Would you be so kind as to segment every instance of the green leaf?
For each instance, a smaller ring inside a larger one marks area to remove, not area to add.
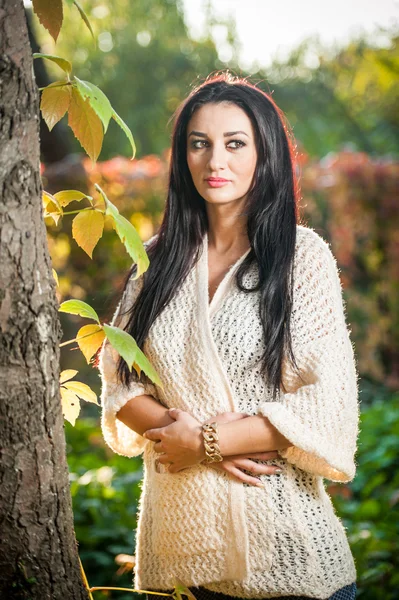
[[[63,58],[58,56],[39,53],[33,53],[33,58],[45,58],[55,63],[59,66],[68,74],[70,74],[72,70],[72,64],[67,60]]]
[[[136,148],[133,136],[131,131],[127,125],[119,115],[114,111],[112,115],[112,116],[118,125],[119,125],[126,135],[131,145],[133,153],[132,156],[131,160],[133,160],[135,156],[136,152]]]
[[[68,123],[76,137],[93,162],[96,161],[100,153],[103,141],[104,133],[102,122],[92,107],[88,98],[83,98],[78,90],[77,86],[73,85],[72,90],[71,101],[68,113]]]
[[[58,310],[66,313],[79,315],[83,317],[92,319],[100,323],[99,318],[97,314],[93,308],[89,305],[81,300],[72,299],[66,301],[61,304]]]
[[[122,357],[126,362],[131,372],[133,364],[136,360],[136,356],[138,348],[137,344],[133,338],[128,333],[117,327],[104,324],[103,328],[107,338],[111,345]]]
[[[143,352],[141,351],[133,337],[125,331],[117,327],[104,324],[103,327],[107,338],[112,347],[119,353],[126,362],[131,372],[133,364],[137,365],[140,369],[144,371],[151,380],[162,388],[163,388],[160,377]]]
[[[81,16],[81,17],[89,30],[93,38],[94,40],[95,38],[94,33],[88,18],[84,10],[81,6],[79,2],[75,0],[70,4],[74,4],[78,10]]]
[[[130,256],[137,265],[137,271],[134,280],[141,276],[141,274],[147,270],[149,265],[149,260],[145,250],[144,246],[138,233],[131,223],[119,213],[118,209],[110,202],[105,193],[98,184],[95,184],[96,189],[99,191],[103,198],[106,206],[105,214],[111,216],[114,222],[115,229]]]
[[[135,362],[135,364],[139,366],[153,382],[163,389],[163,386],[159,375],[150,362],[143,352],[137,346],[137,352]]]
[[[75,76],[73,77],[76,81],[78,90],[83,98],[88,98],[90,105],[102,122],[104,127],[104,133],[106,132],[111,118],[113,115],[113,109],[106,95],[95,85],[87,81],[81,80]]]

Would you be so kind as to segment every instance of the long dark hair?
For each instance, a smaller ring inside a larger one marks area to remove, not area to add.
[[[263,325],[265,350],[262,359],[261,371],[273,389],[273,398],[278,395],[281,387],[285,390],[282,380],[282,365],[286,350],[297,369],[291,341],[290,320],[292,307],[293,267],[296,238],[296,226],[299,221],[298,201],[299,193],[295,168],[295,146],[291,132],[285,117],[270,96],[246,80],[225,73],[212,76],[192,91],[176,112],[173,131],[167,199],[163,218],[157,237],[146,247],[151,266],[143,275],[143,286],[134,304],[126,310],[131,314],[124,330],[132,335],[141,349],[152,324],[172,298],[199,256],[199,247],[208,228],[208,222],[205,202],[194,186],[186,158],[186,137],[188,123],[195,111],[207,103],[230,102],[241,108],[251,120],[255,133],[257,160],[252,186],[248,194],[245,210],[247,217],[247,234],[252,248],[236,272],[237,287],[244,292],[260,291],[260,317]],[[125,361],[120,357],[117,368],[119,381],[127,386],[137,375],[134,369],[130,372]],[[259,280],[255,288],[247,289],[243,284],[243,277],[255,260],[258,266]],[[127,277],[124,289],[137,268],[135,264]],[[143,371],[142,381],[150,381]]]

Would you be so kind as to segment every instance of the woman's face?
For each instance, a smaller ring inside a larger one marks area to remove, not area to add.
[[[187,162],[195,186],[199,194],[208,202],[214,204],[221,204],[244,200],[251,186],[257,160],[254,131],[250,119],[242,109],[234,104],[224,102],[219,104],[211,103],[205,104],[194,113],[188,124],[187,131]]]

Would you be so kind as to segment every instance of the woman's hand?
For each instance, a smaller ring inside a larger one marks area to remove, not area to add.
[[[201,427],[201,423],[193,417],[188,412],[178,409],[170,409],[169,414],[176,421],[164,427],[147,430],[143,435],[146,439],[155,441],[154,450],[161,454],[157,460],[160,464],[169,464],[168,473],[175,473],[183,469],[199,464],[206,457],[205,452]]]
[[[280,457],[277,451],[267,451],[269,452],[254,453],[246,455],[236,455],[227,457],[220,462],[210,463],[206,465],[217,470],[228,472],[234,478],[240,481],[260,487],[264,486],[256,476],[263,474],[271,475],[276,473],[279,467],[269,465],[259,464],[250,459],[269,460]],[[250,416],[245,413],[229,412],[225,412],[208,419],[206,423],[214,422],[221,423],[226,423]],[[251,472],[252,476],[242,471],[243,470]]]
[[[263,487],[262,482],[255,476],[263,474],[272,475],[281,472],[281,471],[276,470],[280,468],[272,465],[266,465],[257,463],[250,459],[269,460],[280,457],[276,451],[270,451],[266,452],[249,454],[244,457],[243,455],[236,455],[227,457],[220,462],[211,463],[206,465],[217,470],[224,471],[230,474],[235,479],[242,482],[254,485],[259,487]],[[244,470],[252,473],[252,476],[244,472]]]

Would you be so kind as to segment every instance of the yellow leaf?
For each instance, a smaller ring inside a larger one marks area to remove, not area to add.
[[[103,342],[105,337],[104,331],[99,325],[95,324],[89,324],[81,327],[77,334],[76,339],[80,349],[84,355],[88,364],[89,364],[91,358],[97,351]]]
[[[47,29],[56,43],[63,21],[63,9],[62,0],[32,0],[33,8],[41,24]]]
[[[64,190],[54,194],[54,197],[63,208],[73,201],[79,201],[83,199],[91,199],[91,197],[79,191],[75,190]]]
[[[83,99],[76,87],[72,87],[72,96],[68,116],[68,123],[76,137],[93,162],[96,161],[100,153],[103,141],[103,127],[100,119],[91,107],[89,99]]]
[[[104,215],[98,211],[92,210],[86,210],[81,212],[73,219],[72,226],[72,236],[80,247],[92,258],[92,252],[102,235],[104,226]]]
[[[42,196],[42,200],[44,211],[44,217],[51,217],[54,221],[57,225],[59,218],[63,215],[63,211],[55,197],[44,190]]]
[[[105,202],[102,196],[100,195],[98,195],[93,201],[93,206],[94,208],[103,212],[105,212],[106,208]]]
[[[71,99],[71,85],[64,85],[66,86],[48,87],[44,88],[42,92],[40,107],[44,119],[50,131],[51,131],[55,124],[60,121],[67,111],[70,105]]]
[[[58,276],[55,270],[52,267],[52,273],[57,285],[57,287],[59,287],[59,283]]]
[[[97,404],[98,406],[97,396],[89,386],[81,382],[71,381],[64,384],[64,387],[84,400],[88,402]]]
[[[78,371],[72,369],[68,369],[63,371],[60,373],[60,382],[61,384],[73,378],[78,372]]]
[[[61,397],[62,409],[64,417],[67,420],[74,426],[77,418],[80,412],[80,402],[78,396],[71,391],[61,386],[60,394],[61,392]]]

